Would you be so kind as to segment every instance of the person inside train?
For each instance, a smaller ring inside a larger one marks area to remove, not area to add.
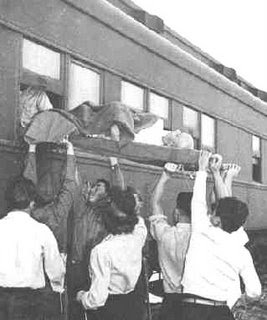
[[[167,163],[157,184],[152,196],[152,208],[153,212],[150,218],[150,232],[152,236],[157,242],[159,263],[163,277],[164,301],[161,309],[160,318],[162,320],[175,320],[181,315],[182,309],[181,302],[182,292],[181,279],[183,271],[185,258],[191,234],[191,206],[192,192],[179,192],[176,201],[176,207],[173,215],[174,225],[172,226],[167,222],[167,218],[160,203],[161,202],[165,186],[167,182],[171,177],[173,173],[177,170],[178,166],[171,163]]]
[[[64,285],[65,267],[64,262],[59,252],[57,242],[52,232],[45,224],[37,222],[33,217],[37,191],[32,181],[21,176],[12,179],[8,184],[5,195],[9,211],[5,217],[0,220],[0,255],[1,259],[0,268],[0,320],[12,320],[17,319],[26,320],[49,319],[52,315],[57,318],[61,316],[60,303],[60,298],[59,294],[64,291]],[[45,274],[46,274],[52,288],[52,291],[45,290],[46,283]],[[53,298],[53,306],[47,302],[48,292]],[[54,305],[58,300],[58,308]]]
[[[89,270],[92,281],[88,291],[79,291],[77,295],[77,300],[82,304],[85,309],[94,310],[94,319],[109,320],[140,320],[142,316],[140,313],[141,309],[140,304],[140,296],[136,293],[134,289],[141,272],[142,262],[142,251],[147,235],[147,230],[143,220],[136,212],[136,202],[132,193],[127,190],[123,190],[118,187],[112,187],[110,192],[111,206],[105,210],[103,217],[105,226],[108,233],[107,237],[93,248],[90,255]]]
[[[211,154],[207,151],[201,151],[199,159],[199,169],[197,173],[194,186],[192,202],[191,233],[191,237],[186,259],[182,282],[184,294],[182,320],[229,319],[234,319],[227,302],[230,292],[232,295],[232,290],[239,290],[239,295],[241,295],[239,283],[239,275],[243,279],[245,286],[246,294],[250,297],[258,297],[261,293],[261,284],[253,264],[252,258],[248,250],[238,241],[233,241],[231,233],[238,230],[245,222],[249,213],[247,205],[243,202],[234,197],[228,197],[220,199],[216,207],[209,217],[208,213],[206,198],[206,187],[207,171],[209,167]],[[219,162],[214,159],[215,164]]]

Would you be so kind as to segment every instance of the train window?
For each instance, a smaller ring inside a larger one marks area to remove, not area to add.
[[[145,92],[144,89],[131,83],[122,80],[121,85],[121,102],[135,109],[142,110],[144,110],[144,96]]]
[[[259,137],[253,135],[252,138],[252,177],[253,181],[257,182],[261,182],[261,142]]]
[[[72,109],[76,107],[80,104],[85,101],[89,101],[96,105],[100,103],[100,74],[96,71],[82,65],[78,65],[77,63],[71,63],[70,70],[69,89],[68,110]]]
[[[198,112],[194,110],[184,106],[183,109],[183,126],[184,130],[191,134],[194,140],[194,148],[197,149],[200,147],[200,137],[199,118],[199,114]]]
[[[169,100],[166,98],[157,94],[151,92],[149,96],[149,111],[154,114],[165,120],[168,120],[169,110]]]
[[[215,151],[215,120],[212,118],[204,114],[201,114],[201,146],[203,149],[207,149],[213,152]]]
[[[22,62],[23,68],[31,71],[40,75],[50,77],[54,79],[60,79],[60,53],[56,52],[41,45],[35,43],[26,39],[23,39],[23,53]]]

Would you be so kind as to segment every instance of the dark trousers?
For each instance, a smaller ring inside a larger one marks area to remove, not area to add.
[[[89,319],[99,320],[138,320],[142,319],[143,315],[142,299],[136,292],[132,292],[128,294],[114,295],[110,295],[107,300],[105,306],[100,308],[94,312],[94,318],[92,317],[92,313],[89,317]]]
[[[60,308],[59,295],[45,289],[36,290],[25,288],[0,288],[0,320],[32,320],[55,319],[59,319],[61,312]]]
[[[182,313],[183,309],[182,300],[183,295],[182,294],[174,293],[165,293],[161,309],[160,311],[159,320],[175,320],[182,319]]]
[[[183,306],[183,314],[181,319],[184,320],[234,320],[234,318],[228,306],[215,306],[200,304],[188,303],[184,303]]]
[[[88,270],[85,262],[78,262],[74,263],[68,262],[67,267],[67,277],[68,299],[69,303],[68,310],[69,320],[77,320],[84,319],[84,312],[81,303],[76,302],[76,296],[78,291],[83,290],[88,291],[89,287]],[[88,320],[91,320],[88,314]]]

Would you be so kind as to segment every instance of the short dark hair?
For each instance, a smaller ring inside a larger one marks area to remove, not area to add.
[[[5,193],[5,198],[7,202],[8,210],[18,209],[20,210],[28,208],[31,202],[31,201],[35,201],[36,197],[36,189],[34,184],[31,180],[27,179],[22,176],[18,176],[14,178],[13,178],[8,182],[7,187]]]
[[[105,190],[108,196],[109,195],[110,195],[111,188],[110,184],[106,179],[100,178],[101,179],[97,179],[96,183],[103,183],[105,186]]]
[[[133,194],[127,190],[123,190],[119,187],[115,186],[111,188],[110,194],[111,204],[110,208],[107,210],[103,216],[105,226],[107,231],[113,234],[131,233],[138,221],[137,215],[135,211],[136,202]],[[121,215],[117,214],[117,210],[120,210]]]
[[[177,197],[176,202],[176,208],[182,210],[186,216],[191,217],[191,204],[193,193],[191,192],[180,192]]]
[[[247,218],[249,214],[249,210],[248,209],[247,204],[239,200],[235,197],[226,197],[219,200],[216,209],[216,211],[215,215],[219,217],[220,217],[223,230],[229,233],[233,232],[239,229],[245,223]]]

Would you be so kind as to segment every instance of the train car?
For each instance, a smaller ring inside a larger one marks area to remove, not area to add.
[[[240,175],[234,185],[234,194],[249,205],[250,215],[247,225],[249,231],[263,240],[267,226],[267,217],[265,213],[267,206],[267,103],[254,94],[256,89],[237,78],[234,71],[221,65],[213,59],[185,41],[178,38],[165,27],[161,19],[151,16],[128,1],[82,0],[7,0],[0,0],[0,139],[1,156],[0,163],[0,193],[1,213],[5,214],[5,203],[3,193],[7,180],[21,171],[23,155],[18,139],[17,132],[20,91],[32,86],[44,86],[54,108],[69,110],[85,100],[99,105],[119,100],[137,110],[154,113],[163,120],[163,129],[167,131],[179,129],[188,132],[194,137],[195,149],[207,148],[214,152],[222,154],[225,162],[238,163],[242,168]],[[147,146],[132,142],[123,154],[113,149],[111,141],[105,141],[106,149],[113,150],[113,155],[120,157],[120,163],[127,184],[135,187],[144,195],[145,203],[141,213],[146,217],[150,214],[150,196],[162,169],[152,163],[142,161],[143,154],[136,154],[137,146],[146,151]],[[76,144],[76,151],[80,172],[84,179],[91,180],[110,175],[106,153],[98,154],[93,147],[89,150]],[[193,182],[188,176],[178,174],[167,186],[164,204],[167,213],[170,218],[178,190],[184,191],[192,188]],[[163,162],[167,160],[156,150],[162,150],[157,146],[149,145],[151,157],[156,156]],[[49,157],[61,164],[61,157],[52,153]],[[266,98],[263,92],[258,95]]]

